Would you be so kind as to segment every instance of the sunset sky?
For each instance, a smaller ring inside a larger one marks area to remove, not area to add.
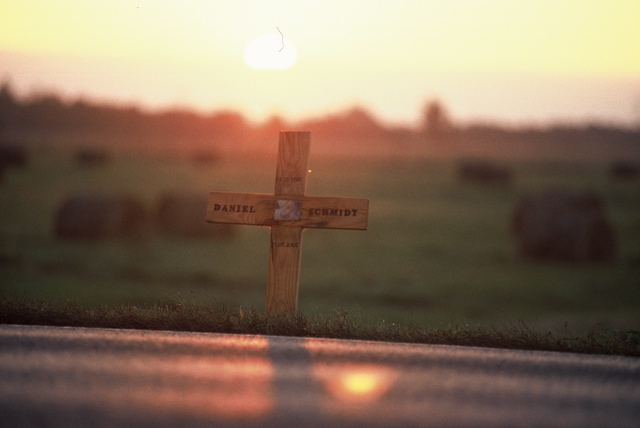
[[[393,123],[416,124],[427,99],[441,99],[453,118],[462,121],[488,120],[519,124],[593,120],[640,126],[640,2],[636,0],[475,0],[384,1],[369,0],[213,1],[198,0],[0,0],[0,81],[8,81],[19,96],[40,92],[56,92],[71,100],[81,97],[93,100],[132,103],[148,108],[193,107],[205,113],[230,108],[258,122],[276,113],[292,120],[335,112],[357,105],[368,108],[377,118]],[[245,50],[252,41],[268,34],[274,43],[285,41],[266,55],[289,55],[289,69],[252,68],[247,64]]]

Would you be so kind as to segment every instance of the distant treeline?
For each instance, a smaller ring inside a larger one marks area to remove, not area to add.
[[[178,108],[155,112],[144,111],[138,107],[101,104],[84,100],[66,101],[54,94],[40,94],[19,99],[7,82],[0,87],[0,139],[15,139],[73,146],[104,146],[148,150],[233,152],[258,154],[272,151],[281,129],[298,129],[313,132],[314,152],[349,154],[403,155],[466,153],[465,148],[477,146],[468,153],[475,155],[502,145],[518,143],[571,146],[575,144],[621,146],[640,151],[640,129],[626,129],[594,124],[515,128],[483,123],[459,125],[451,120],[444,106],[438,101],[428,101],[424,107],[421,124],[414,126],[392,126],[380,121],[364,108],[354,107],[345,111],[295,123],[289,123],[277,116],[261,124],[252,124],[240,113],[232,111],[221,111],[205,114]]]

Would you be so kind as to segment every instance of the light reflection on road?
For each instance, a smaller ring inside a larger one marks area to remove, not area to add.
[[[20,333],[22,338],[60,337],[64,343],[62,347],[40,349],[34,348],[19,358],[13,358],[0,352],[0,366],[4,371],[14,373],[20,382],[6,379],[0,387],[0,392],[39,406],[97,408],[112,414],[125,414],[134,409],[137,416],[143,419],[166,415],[191,416],[204,420],[268,421],[281,411],[283,403],[293,403],[301,407],[312,404],[316,416],[333,415],[374,408],[395,383],[397,373],[388,366],[366,362],[357,363],[332,359],[343,352],[327,341],[306,339],[290,342],[283,348],[276,339],[256,336],[212,335],[185,336],[151,332],[105,332],[50,330],[39,334],[34,330]]]
[[[273,411],[275,399],[272,386],[274,374],[274,368],[268,357],[268,339],[261,337],[218,336],[210,345],[218,352],[222,349],[243,349],[243,354],[203,355],[195,357],[191,355],[178,355],[172,359],[156,362],[150,369],[156,373],[165,373],[173,379],[170,383],[141,396],[137,397],[144,404],[160,412],[167,411],[200,415],[202,417],[211,417],[234,420],[263,419]]]
[[[320,339],[305,339],[304,346],[311,356],[313,378],[321,386],[322,392],[320,403],[322,413],[345,420],[356,419],[373,421],[377,416],[385,418],[383,414],[386,407],[382,403],[395,384],[398,378],[397,370],[388,365],[364,359],[359,361],[346,358],[351,349],[348,343],[337,347],[336,342]]]
[[[425,422],[437,426],[637,426],[640,363],[632,358],[471,348],[260,336],[8,326],[0,325],[0,418],[6,426],[40,426],[39,421],[50,421],[53,426],[110,426],[163,427],[186,426],[377,426],[425,426]]]
[[[371,403],[376,401],[382,397],[391,387],[395,381],[396,375],[394,371],[390,368],[382,365],[364,364],[335,364],[319,363],[313,365],[313,371],[314,377],[320,381],[331,397],[340,402],[351,403]]]
[[[124,333],[113,331],[100,332],[99,340],[88,330],[79,330],[68,336],[69,331],[54,330],[45,332],[51,336],[60,336],[64,346],[41,349],[34,348],[15,359],[0,346],[0,372],[14,374],[0,382],[0,395],[37,408],[53,408],[63,414],[66,410],[93,408],[111,415],[129,415],[143,420],[169,417],[194,417],[199,420],[260,420],[272,413],[275,398],[272,388],[274,369],[268,357],[268,340],[263,337],[241,336],[195,336],[175,335],[169,336],[165,333],[128,331]],[[35,332],[21,336],[37,339],[41,336]],[[162,342],[157,340],[159,335],[163,335]]]
[[[185,381],[191,379],[190,386],[183,388],[175,384],[171,386],[157,388],[137,397],[140,402],[158,411],[184,412],[227,419],[257,419],[269,415],[273,408],[274,398],[272,389],[273,367],[265,357],[235,358],[231,360],[227,357],[213,357],[194,362],[189,358],[181,358],[175,361],[170,361],[178,376],[184,376]]]

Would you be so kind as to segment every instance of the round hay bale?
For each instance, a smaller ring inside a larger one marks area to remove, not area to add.
[[[544,193],[525,197],[516,207],[512,221],[512,231],[517,238],[520,256],[533,259],[572,262],[613,262],[617,256],[617,246],[613,228],[604,211],[601,199],[591,192],[564,190],[553,190]]]
[[[506,167],[485,161],[470,160],[472,161],[463,161],[458,166],[458,176],[464,181],[485,184],[500,185],[509,184],[512,180],[512,172]]]
[[[205,221],[207,205],[207,199],[206,195],[199,194],[179,193],[166,193],[159,198],[156,211],[156,223],[160,233],[170,236],[193,238],[216,238],[226,239],[234,237],[237,232],[237,228],[233,225],[208,223]]]
[[[217,153],[209,152],[201,152],[195,153],[192,157],[192,162],[197,165],[208,166],[212,165],[218,162],[220,157]]]
[[[75,160],[78,165],[85,166],[96,166],[106,164],[109,160],[109,156],[106,151],[102,151],[95,149],[83,149],[75,153]]]
[[[16,143],[2,143],[0,146],[0,165],[12,167],[26,167],[28,160],[28,154],[26,149],[23,145]]]
[[[615,179],[628,180],[634,179],[640,177],[640,164],[632,162],[626,161],[619,161],[611,164],[610,169],[610,173],[611,177]]]
[[[134,197],[127,195],[77,195],[67,198],[61,205],[56,216],[54,233],[57,238],[64,239],[92,241],[99,241],[117,239],[137,240],[149,237],[149,215],[143,203]]]

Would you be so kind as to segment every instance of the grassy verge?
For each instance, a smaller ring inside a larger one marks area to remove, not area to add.
[[[223,306],[211,307],[178,303],[172,305],[141,307],[129,305],[114,307],[85,308],[72,301],[63,303],[16,299],[0,297],[0,323],[12,324],[89,327],[245,334],[262,334],[307,337],[352,339],[412,343],[457,345],[501,348],[634,356],[640,356],[640,331],[632,330],[622,331],[599,325],[583,336],[573,336],[568,331],[539,333],[520,323],[489,329],[453,326],[446,329],[424,329],[416,325],[390,324],[376,320],[353,319],[345,310],[329,316],[312,318],[302,313],[271,316],[256,310],[233,310]]]

